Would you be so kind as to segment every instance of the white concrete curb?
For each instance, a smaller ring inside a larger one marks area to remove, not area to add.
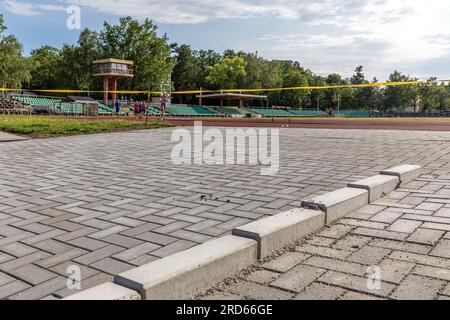
[[[399,178],[400,180],[400,186],[403,186],[419,177],[422,173],[422,167],[417,165],[402,165],[386,170],[380,172],[381,175],[386,175],[395,176]]]
[[[302,201],[302,207],[306,209],[321,210],[325,212],[326,218],[326,225],[352,212],[365,206],[369,203],[369,191],[362,189],[350,188],[346,187],[308,200]]]
[[[359,188],[364,189],[369,191],[369,203],[373,202],[383,197],[383,194],[387,194],[397,189],[400,181],[398,177],[394,176],[386,175],[378,175],[372,177],[348,184],[348,187],[355,188]]]
[[[319,230],[325,225],[325,216],[324,212],[305,209],[294,209],[260,220],[248,224],[237,228],[232,231],[233,235],[253,239],[258,242],[258,260],[269,256],[275,251],[281,249],[286,246]]]
[[[125,272],[115,276],[114,281],[117,284],[139,292],[143,300],[190,299],[196,294],[208,289],[226,278],[234,275],[243,269],[257,262],[257,243],[253,240],[229,235],[205,243],[189,249]]]

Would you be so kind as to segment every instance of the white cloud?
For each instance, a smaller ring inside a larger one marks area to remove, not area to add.
[[[267,35],[254,35],[242,30],[240,37],[247,36],[251,47],[241,49],[261,52],[268,57],[299,60],[315,71],[350,73],[356,65],[364,64],[376,73],[397,68],[414,72],[414,66],[429,65],[430,61],[450,61],[450,33],[449,29],[450,13],[450,1],[445,0],[317,0],[131,0],[0,0],[7,11],[22,15],[35,15],[42,11],[63,11],[65,6],[71,4],[80,5],[82,9],[117,16],[132,16],[139,19],[149,18],[158,23],[179,24],[195,24],[234,19],[265,19]],[[284,23],[288,28],[273,28]],[[205,43],[204,48],[218,46]],[[229,37],[224,29],[224,38]],[[269,31],[271,29],[284,31]],[[192,39],[186,39],[187,44]]]
[[[6,11],[19,15],[24,16],[32,16],[39,15],[39,11],[36,11],[33,5],[29,3],[22,2],[15,0],[2,0],[2,4]]]

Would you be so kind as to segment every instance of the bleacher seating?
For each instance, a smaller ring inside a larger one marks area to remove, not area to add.
[[[167,113],[174,116],[220,116],[220,113],[204,108],[200,106],[190,105],[171,105],[167,107]]]
[[[278,109],[273,109],[275,110],[269,109],[251,109],[252,111],[265,117],[273,117],[271,116],[278,117],[289,117],[293,116],[292,114],[287,111]]]
[[[19,101],[13,100],[8,99],[3,97],[0,97],[0,113],[3,114],[16,114],[31,113],[33,109],[33,108]]]
[[[335,111],[335,116],[341,116],[349,118],[369,118],[370,116],[371,115],[367,112],[362,110],[344,110],[340,111]]]
[[[318,110],[305,110],[293,109],[290,111],[294,116],[305,117],[321,117],[329,115],[326,112]]]
[[[222,107],[217,109],[218,112],[223,114],[226,115],[245,115],[249,113],[249,112],[243,109],[236,107]]]

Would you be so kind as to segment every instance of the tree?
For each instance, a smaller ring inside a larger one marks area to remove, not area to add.
[[[172,74],[172,80],[174,84],[175,89],[179,91],[191,90],[196,88],[197,84],[197,77],[199,73],[199,68],[195,60],[193,52],[189,45],[182,45],[176,47],[174,51],[176,55],[175,58],[175,62]],[[182,102],[182,95],[179,94],[180,102]]]
[[[198,71],[197,80],[197,87],[206,87],[208,84],[206,80],[207,71],[210,66],[213,66],[221,61],[222,57],[220,54],[212,50],[200,50],[194,52],[194,56]]]
[[[385,108],[388,110],[395,110],[398,112],[403,111],[407,108],[416,107],[415,104],[417,101],[418,91],[417,86],[413,85],[404,85],[402,86],[387,86],[385,93]],[[416,80],[397,71],[389,76],[389,82],[407,82]]]
[[[23,83],[30,81],[30,71],[29,73],[30,66],[29,62],[22,56],[23,48],[17,39],[14,36],[10,35],[0,39],[0,86],[4,88],[20,88]]]
[[[142,23],[129,17],[120,18],[119,24],[115,25],[111,25],[105,22],[104,27],[100,34],[100,38],[103,56],[125,59],[134,61],[134,77],[128,80],[122,81],[124,87],[135,90],[146,90],[159,91],[162,82],[166,82],[173,68],[173,61],[170,57],[170,45],[167,43],[168,39],[166,35],[159,37],[157,34],[157,28],[151,20],[147,19]]]
[[[7,29],[5,25],[4,24],[4,19],[2,14],[0,14],[0,36],[2,36],[3,32]]]
[[[217,63],[213,66],[208,67],[207,72],[206,80],[208,84],[216,88],[221,89],[232,89],[236,88],[238,82],[241,77],[245,77],[246,73],[245,69],[246,65],[245,61],[241,58],[234,58],[224,57],[221,62]]]
[[[419,85],[418,90],[419,95],[420,99],[419,106],[420,109],[425,111],[432,110],[440,110],[444,109],[446,105],[446,101],[447,91],[444,85],[440,84],[439,86],[436,82],[437,78],[430,78],[427,83]]]
[[[32,67],[31,74],[32,79],[31,86],[32,88],[43,89],[52,89],[60,86],[60,64],[61,60],[60,51],[56,48],[46,45],[45,45],[37,49],[32,50],[30,59]]]
[[[302,106],[306,101],[310,93],[310,90],[293,90],[291,91],[285,91],[281,93],[280,98],[280,102],[283,106],[298,107]],[[306,76],[299,70],[295,68],[291,68],[288,72],[284,74],[283,79],[283,87],[304,87],[308,86],[308,80]]]
[[[61,55],[60,66],[59,65],[60,71],[64,76],[60,77],[61,85],[72,88],[77,88],[83,90],[90,90],[94,83],[94,78],[92,74],[92,62],[101,57],[99,37],[97,33],[85,28],[80,34],[78,42],[78,46],[69,45],[65,44],[61,50],[60,55]]]

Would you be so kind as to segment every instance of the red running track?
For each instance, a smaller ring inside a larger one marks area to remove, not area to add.
[[[396,120],[357,119],[291,119],[290,124],[288,119],[275,119],[273,123],[271,119],[224,119],[204,118],[200,119],[184,118],[171,118],[165,120],[171,124],[179,126],[192,126],[195,121],[202,121],[204,126],[229,127],[257,127],[300,128],[333,129],[360,129],[383,130],[405,130],[428,131],[450,131],[450,120],[406,120],[402,119]]]

